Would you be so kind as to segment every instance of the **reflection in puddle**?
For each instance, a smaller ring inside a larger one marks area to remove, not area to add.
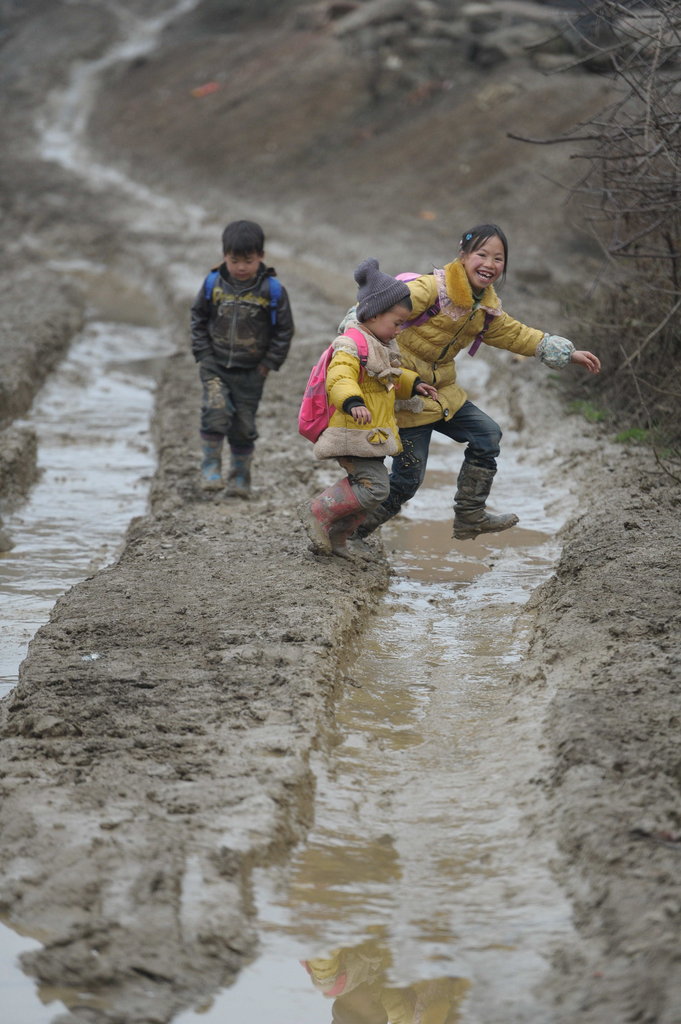
[[[455,1024],[461,1020],[458,1008],[469,987],[469,982],[459,978],[440,978],[416,982],[406,986],[396,986],[390,982],[390,961],[386,946],[375,941],[370,941],[356,947],[336,950],[326,957],[321,957],[302,962],[314,986],[328,999],[333,999],[332,1018],[334,1022],[350,1024],[410,1024]]]
[[[2,995],[2,1024],[54,1024],[69,1008],[84,1011],[110,1008],[104,1000],[65,985],[55,986],[43,984],[37,986],[33,979],[24,974],[18,966],[21,955],[40,950],[42,942],[28,936],[0,918],[0,991]]]
[[[53,1000],[41,1000],[36,994],[33,982],[17,969],[16,963],[20,955],[40,948],[41,942],[29,938],[7,926],[0,920],[0,948],[2,952],[0,959],[0,991],[2,995],[3,1020],[10,1024],[50,1024],[54,1019],[55,1013],[64,1009],[63,1005],[48,1007],[45,1003]]]
[[[314,761],[317,784],[315,827],[286,867],[257,872],[256,889],[262,945],[259,958],[201,1012],[180,1014],[176,1024],[248,1019],[249,1024],[481,1024],[542,1024],[551,1019],[550,1001],[541,991],[551,957],[571,935],[570,908],[550,874],[553,846],[526,818],[542,814],[541,793],[534,796],[528,782],[541,766],[541,722],[544,709],[516,694],[509,705],[509,681],[525,650],[527,625],[521,610],[533,590],[549,576],[559,548],[553,536],[560,523],[549,519],[539,473],[507,458],[509,494],[498,488],[499,508],[513,508],[523,493],[522,528],[471,542],[451,541],[451,470],[444,478],[440,463],[458,458],[451,445],[434,442],[431,471],[423,488],[400,517],[383,528],[395,573],[390,590],[361,639],[357,657],[347,668],[344,691],[336,710],[336,731]],[[308,988],[301,983],[299,963],[308,965]]]

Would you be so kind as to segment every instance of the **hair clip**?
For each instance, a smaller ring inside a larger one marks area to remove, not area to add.
[[[471,232],[468,232],[464,237],[466,241],[470,240],[473,236]]]

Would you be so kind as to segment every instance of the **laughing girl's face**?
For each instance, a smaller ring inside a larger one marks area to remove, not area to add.
[[[501,276],[504,270],[505,264],[504,248],[501,239],[496,235],[492,235],[471,252],[465,253],[460,253],[460,261],[464,268],[469,282],[473,291],[478,293],[488,286],[494,284]]]

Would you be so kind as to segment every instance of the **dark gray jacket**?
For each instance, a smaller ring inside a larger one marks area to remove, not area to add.
[[[272,324],[270,305],[270,278],[275,276],[275,270],[261,263],[254,282],[246,285],[231,278],[223,263],[208,300],[202,286],[191,307],[191,341],[193,354],[197,361],[205,361],[223,369],[248,369],[262,364],[271,370],[278,370],[287,356],[294,330],[294,325],[287,293],[283,285],[276,309],[276,323]]]

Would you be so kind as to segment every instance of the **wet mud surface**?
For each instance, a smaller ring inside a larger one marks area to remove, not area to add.
[[[414,113],[414,159],[404,161],[404,138],[384,124],[351,159],[327,137],[323,160],[311,117],[306,140],[291,98],[295,143],[276,166],[280,174],[307,153],[298,187],[292,176],[277,178],[278,201],[272,201],[272,158],[254,157],[250,194],[239,201],[241,165],[263,136],[251,107],[228,156],[218,143],[196,157],[191,135],[204,139],[211,112],[197,106],[190,89],[212,78],[219,42],[237,44],[256,81],[268,59],[270,91],[286,67],[286,24],[260,25],[257,46],[243,23],[216,41],[200,16],[168,31],[152,57],[114,67],[89,132],[98,165],[114,164],[139,191],[102,187],[82,169],[40,159],[40,137],[24,128],[53,86],[65,84],[71,60],[97,60],[123,30],[112,9],[88,4],[35,4],[4,11],[2,176],[11,183],[5,211],[12,244],[3,252],[0,339],[3,381],[17,375],[3,406],[3,423],[14,433],[40,382],[85,320],[96,315],[144,322],[152,308],[176,346],[159,381],[154,426],[158,457],[148,512],[131,523],[120,559],[68,590],[32,642],[16,689],[0,704],[0,915],[13,929],[42,943],[21,960],[43,1000],[61,999],[60,1024],[146,1024],[169,1021],[233,981],[258,952],[253,873],[282,864],[314,825],[314,758],[343,692],[347,648],[360,640],[389,584],[392,554],[377,541],[375,559],[356,565],[311,555],[295,509],[329,477],[294,431],[299,396],[311,363],[352,298],[352,268],[371,251],[395,271],[449,258],[459,225],[491,216],[507,226],[513,253],[504,305],[525,321],[571,333],[559,300],[563,284],[583,284],[592,255],[566,223],[549,177],[560,165],[554,152],[541,165],[499,141],[504,172],[495,170],[493,141],[510,122],[540,116],[555,127],[576,121],[598,91],[591,79],[570,91],[539,82],[521,65],[473,80],[474,90]],[[533,832],[557,848],[551,870],[572,908],[576,939],[554,956],[546,993],[550,1009],[536,1024],[605,1024],[626,1020],[678,1024],[681,988],[678,935],[681,923],[679,716],[679,486],[644,452],[613,444],[605,430],[567,412],[543,367],[491,355],[490,391],[517,443],[546,462],[546,481],[570,492],[570,514],[555,572],[519,611],[528,627],[527,652],[508,682],[508,717],[537,699],[540,766],[518,780],[517,799]],[[205,268],[214,262],[223,221],[253,215],[268,229],[268,255],[289,290],[298,328],[291,357],[266,386],[251,502],[207,498],[198,490],[197,382],[186,339],[188,305]],[[326,73],[339,83],[347,59],[333,39],[295,35],[291,43],[312,94]],[[464,184],[453,202],[442,134],[465,136],[456,156]],[[9,467],[4,509],[15,506],[26,483]],[[41,298],[19,317],[28,282],[38,281]],[[345,113],[362,106],[359,78]],[[30,456],[31,436],[19,433],[21,449]],[[159,117],[163,102],[176,118]]]

